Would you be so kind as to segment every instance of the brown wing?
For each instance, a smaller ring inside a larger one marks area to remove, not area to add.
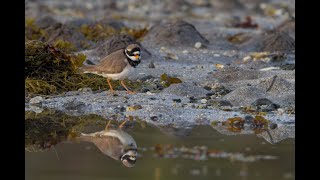
[[[80,139],[78,140],[85,141],[86,141],[94,143],[97,148],[103,153],[113,158],[114,159],[119,160],[119,158],[122,152],[123,146],[118,138],[110,136],[103,136],[97,137],[87,136],[83,136],[78,138]]]
[[[95,65],[85,66],[83,66],[79,69],[82,71],[88,73],[92,72],[100,74],[103,73],[108,74],[112,74],[121,73],[123,69],[127,66],[128,62],[126,59],[126,57],[124,54],[123,49],[116,51],[102,59],[99,64]]]
[[[121,49],[107,56],[101,60],[99,64],[92,66],[87,66],[82,69],[89,72],[91,71],[92,73],[92,71],[100,73],[111,74],[121,73],[123,69],[127,66],[128,63],[124,54],[123,49]]]

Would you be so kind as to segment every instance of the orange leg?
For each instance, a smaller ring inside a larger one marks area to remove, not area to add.
[[[109,120],[105,128],[106,131],[107,129],[108,131],[109,127],[111,120]]]
[[[113,94],[114,92],[114,91],[109,78],[108,77],[107,81],[110,88],[110,90]]]
[[[122,128],[126,122],[127,120],[125,118],[124,122],[119,125],[119,128],[122,129]]]
[[[124,83],[124,80],[120,80],[121,85],[126,89],[129,94],[135,94],[135,92],[129,90]]]

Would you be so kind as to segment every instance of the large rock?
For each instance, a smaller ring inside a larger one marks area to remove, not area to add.
[[[223,97],[223,100],[227,100],[231,102],[233,105],[238,106],[244,106],[249,105],[256,100],[262,98],[266,97],[266,96],[265,92],[261,89],[254,87],[241,87],[231,92]]]
[[[271,31],[273,32],[269,32],[259,35],[258,35],[252,38],[247,42],[243,44],[240,48],[243,50],[250,51],[267,51],[271,52],[280,51],[286,51],[284,52],[295,50],[295,40],[287,33],[289,32],[281,31]]]
[[[145,58],[150,57],[151,55],[151,53],[142,46],[140,42],[137,42],[135,38],[129,35],[128,35],[122,34],[124,35],[117,35],[113,36],[105,42],[103,43],[93,50],[91,55],[94,56],[98,56],[96,57],[102,58],[120,49],[122,49],[126,48],[129,44],[133,44],[134,43],[139,44],[142,48],[142,57]]]
[[[153,26],[145,37],[144,40],[149,42],[153,44],[167,46],[188,46],[193,47],[197,41],[203,44],[208,44],[209,42],[206,38],[201,35],[193,25],[181,20],[171,22],[163,23],[161,23]]]
[[[219,82],[224,83],[229,83],[238,81],[243,80],[250,80],[259,78],[261,72],[257,70],[247,69],[246,69],[239,67],[226,67],[226,68],[220,71],[215,72],[213,75],[213,77],[219,80]]]
[[[292,39],[295,39],[295,21],[293,20],[288,20],[284,22],[277,28],[278,31],[287,33]]]
[[[182,83],[178,84],[172,84],[167,88],[163,90],[163,93],[174,94],[180,96],[185,96],[192,97],[190,96],[197,97],[205,97],[208,92],[209,94],[209,91],[203,88],[196,86],[191,83]]]

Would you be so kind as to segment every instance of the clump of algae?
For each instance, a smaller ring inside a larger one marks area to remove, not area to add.
[[[147,34],[148,30],[146,27],[145,27],[141,29],[135,29],[124,27],[126,28],[122,28],[120,33],[124,34],[128,34],[132,36],[133,37],[138,40],[142,40],[143,37]]]
[[[35,19],[29,18],[28,17],[25,21],[25,39],[28,40],[48,40],[48,34],[45,30],[38,27],[35,22]]]
[[[99,23],[97,24],[91,24],[93,25],[84,24],[80,27],[80,31],[86,38],[95,42],[100,41],[98,40],[106,39],[117,33],[116,29],[110,26],[106,25],[104,25]]]
[[[62,141],[67,140],[74,140],[74,138],[79,136],[79,132],[82,132],[85,128],[90,126],[90,124],[95,124],[95,126],[98,126],[98,129],[103,129],[106,124],[106,120],[97,115],[75,116],[70,116],[62,112],[50,109],[45,109],[43,112],[38,114],[30,111],[26,111],[25,116],[25,149],[32,152],[37,151],[42,151],[48,149]]]
[[[182,83],[181,79],[173,77],[170,76],[164,73],[164,75],[163,73],[160,77],[161,81],[164,85],[165,87],[169,87],[171,84],[175,84]]]
[[[118,30],[111,26],[107,24],[99,23],[95,23],[97,24],[84,24],[80,27],[80,31],[86,38],[95,42],[102,41],[100,40],[105,40],[115,35],[126,34],[130,35],[133,37],[138,40],[145,36],[147,34],[148,30],[146,27],[139,29],[141,28],[132,28],[124,27],[119,30]]]
[[[68,54],[58,48],[59,44],[52,45],[34,40],[25,43],[25,90],[32,95],[49,95],[63,93],[61,92],[74,91],[86,87],[90,87],[92,90],[109,89],[106,79],[100,76],[89,74],[83,74],[78,72],[78,68],[82,65],[86,58],[86,56],[82,54],[74,55],[76,54]],[[132,82],[127,80],[127,84],[134,90],[141,89],[142,83],[136,82]],[[116,89],[120,86],[119,82],[113,82],[112,84]]]

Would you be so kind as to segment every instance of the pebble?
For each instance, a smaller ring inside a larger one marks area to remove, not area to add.
[[[212,89],[212,88],[208,86],[204,86],[203,88],[209,91]]]
[[[269,125],[270,129],[276,129],[277,128],[277,124],[276,123],[272,123]]]
[[[251,58],[250,56],[247,56],[243,58],[243,61],[246,62],[252,59]]]
[[[174,102],[181,103],[181,99],[173,99]]]
[[[153,121],[157,121],[158,119],[158,117],[156,116],[152,116],[149,118]]]
[[[187,54],[190,52],[186,50],[185,50],[183,51],[182,52],[182,53]]]
[[[282,114],[286,111],[284,109],[280,108],[278,108],[277,111],[279,114]]]
[[[140,91],[141,93],[145,93],[150,91],[150,89],[144,87],[144,89],[143,87]]]
[[[248,115],[244,117],[244,119],[246,123],[250,123],[254,121],[253,120],[254,118],[252,116]]]
[[[42,100],[43,102],[43,98],[41,96],[37,96],[35,97],[30,99],[29,103],[32,104],[39,104]]]
[[[201,99],[201,103],[204,104],[208,103],[207,102],[207,99]]]
[[[202,43],[200,42],[196,42],[195,44],[195,48],[199,49],[200,48],[202,47]]]
[[[92,89],[90,88],[81,88],[79,89],[78,90],[78,91],[83,92],[92,92]]]
[[[150,68],[155,68],[155,66],[153,62],[150,62],[148,66]]]
[[[145,81],[150,80],[148,79],[153,79],[155,78],[151,75],[146,75],[148,76],[145,76],[139,79],[144,82]]]

